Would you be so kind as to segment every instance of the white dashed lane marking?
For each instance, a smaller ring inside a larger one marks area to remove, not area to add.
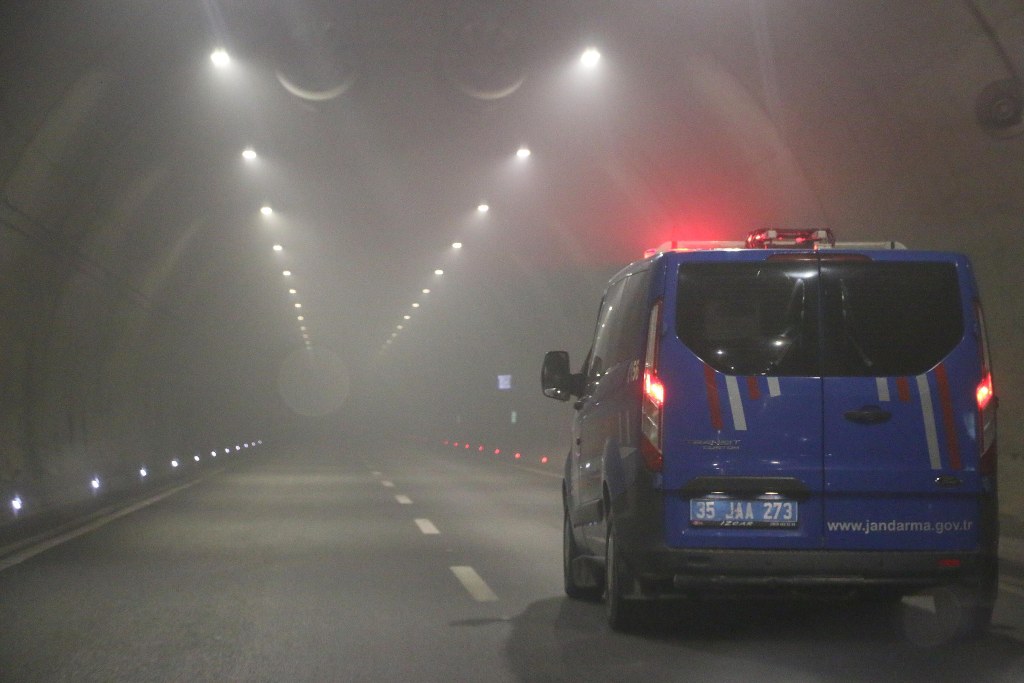
[[[435,535],[440,533],[436,526],[428,519],[422,518],[418,518],[414,520],[422,533],[426,535]]]
[[[407,505],[412,503],[412,501],[409,497],[405,495],[400,494],[395,496],[396,501],[400,504]]]
[[[393,488],[395,486],[394,482],[393,482],[389,480],[382,480],[381,482],[382,486],[389,488]]]
[[[450,569],[474,599],[481,602],[493,601],[497,601],[498,597],[472,567],[468,566],[452,566]]]

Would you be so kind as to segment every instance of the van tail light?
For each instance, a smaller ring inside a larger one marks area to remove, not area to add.
[[[977,387],[976,393],[978,406],[979,411],[984,411],[988,406],[993,396],[992,376],[990,372],[985,372]]]
[[[980,303],[975,301],[976,316],[978,323],[978,339],[981,375],[976,391],[977,408],[978,408],[976,428],[979,451],[979,472],[984,476],[995,476],[997,469],[996,423],[996,410],[998,402],[995,396],[984,316]]]
[[[646,467],[653,472],[660,472],[663,464],[663,418],[665,395],[664,386],[658,375],[659,335],[661,323],[662,300],[657,300],[652,307],[649,319],[644,363],[642,397],[640,450]]]

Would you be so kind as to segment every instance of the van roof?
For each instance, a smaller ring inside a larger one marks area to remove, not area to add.
[[[779,248],[787,249],[809,249],[814,250],[827,249],[886,250],[906,249],[905,245],[897,241],[837,242],[831,229],[763,229],[750,232],[745,241],[670,241],[645,251],[645,258],[661,253],[679,251],[725,250]]]

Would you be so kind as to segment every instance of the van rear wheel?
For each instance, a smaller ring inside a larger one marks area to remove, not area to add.
[[[991,596],[992,591],[987,590],[983,587],[960,584],[939,588],[933,595],[937,621],[942,624],[947,624],[957,638],[971,638],[984,635],[990,627],[994,609],[994,600]]]
[[[627,597],[628,592],[632,585],[632,578],[622,558],[616,538],[617,534],[616,526],[609,516],[606,547],[605,576],[605,589],[606,609],[608,624],[613,630],[623,632],[632,630],[636,625],[636,616],[637,606],[635,601]]]

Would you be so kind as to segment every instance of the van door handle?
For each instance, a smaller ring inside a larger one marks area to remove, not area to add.
[[[848,420],[861,424],[869,425],[880,424],[886,422],[891,419],[893,413],[881,409],[880,407],[871,405],[865,405],[858,409],[845,412],[844,417]]]

